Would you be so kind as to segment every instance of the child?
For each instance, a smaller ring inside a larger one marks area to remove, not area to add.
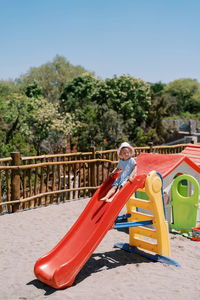
[[[117,152],[118,155],[120,159],[117,166],[110,175],[112,176],[115,173],[120,169],[122,170],[118,178],[116,179],[111,188],[106,195],[106,196],[100,199],[102,201],[111,202],[115,195],[112,198],[111,196],[119,190],[128,180],[132,182],[137,171],[136,162],[132,156],[133,156],[135,152],[133,147],[128,144],[127,142],[123,142],[125,143],[122,143]]]

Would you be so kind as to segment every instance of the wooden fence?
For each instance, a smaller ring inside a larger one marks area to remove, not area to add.
[[[20,152],[11,153],[11,157],[0,159],[0,213],[13,212],[26,209],[39,207],[40,206],[63,202],[76,199],[91,197],[94,192],[107,177],[112,169],[116,166],[118,160],[117,155],[117,150],[97,151],[93,147],[90,152],[65,154],[47,155],[27,157],[20,157]],[[161,146],[135,147],[136,157],[142,152],[146,152],[163,153],[167,154],[172,153],[179,153],[187,146],[183,144],[174,146]]]

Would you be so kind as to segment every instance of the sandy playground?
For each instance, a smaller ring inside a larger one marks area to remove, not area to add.
[[[76,220],[86,205],[89,199],[70,202],[63,204],[39,208],[13,214],[7,214],[0,216],[0,256],[1,260],[0,265],[0,300],[7,300],[57,299],[106,300],[129,299],[140,300],[147,299],[160,300],[164,299],[169,300],[192,300],[200,296],[200,242],[195,242],[178,235],[170,235],[171,250],[172,258],[180,263],[181,267],[171,266],[148,260],[137,255],[128,253],[119,249],[113,248],[114,242],[128,242],[128,235],[127,230],[113,230],[109,231],[91,257],[77,276],[73,286],[64,290],[56,290],[38,281],[35,277],[33,272],[34,264],[39,257],[51,250],[66,233]],[[123,208],[122,213],[126,213]]]

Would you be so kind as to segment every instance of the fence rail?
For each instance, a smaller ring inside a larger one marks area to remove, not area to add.
[[[67,154],[41,155],[41,156],[20,157],[20,153],[11,153],[11,157],[0,159],[0,213],[11,212],[17,212],[17,211],[51,204],[58,203],[81,198],[91,197],[94,192],[107,177],[112,169],[117,165],[117,149],[105,151],[95,151],[94,146],[90,152],[83,152]],[[161,146],[135,147],[136,157],[142,152],[164,153],[165,154],[179,153],[185,148],[186,144],[171,146]]]

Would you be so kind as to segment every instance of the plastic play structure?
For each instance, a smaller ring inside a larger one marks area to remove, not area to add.
[[[178,231],[191,232],[192,228],[196,226],[197,218],[197,212],[199,205],[199,185],[197,180],[193,177],[187,174],[182,174],[184,175],[177,176],[174,180],[171,187],[171,199],[170,204],[172,207],[173,220],[173,224],[170,224],[170,229],[174,229]]]
[[[200,166],[200,144],[187,144],[185,148],[181,153],[190,158],[196,165]]]
[[[166,220],[164,203],[163,203],[162,178],[160,174],[154,171],[150,172],[145,181],[145,185],[143,189],[139,189],[147,195],[149,200],[140,199],[134,195],[131,196],[126,205],[127,207],[127,212],[130,217],[128,218],[129,222],[129,244],[117,243],[115,246],[130,252],[136,253],[151,259],[165,263],[174,265],[178,266],[179,264],[170,258],[170,251],[169,236],[168,223]],[[153,224],[154,229],[143,226],[145,225],[150,225]],[[155,255],[149,254],[146,250],[157,254]],[[138,211],[137,207],[141,209],[145,212]]]
[[[113,228],[130,227],[129,244],[116,243],[115,246],[131,252],[137,253],[161,262],[172,264],[178,266],[178,264],[170,258],[170,249],[168,227],[163,208],[162,185],[162,181],[160,175],[154,171],[137,175],[132,183],[127,182],[121,190],[116,195],[110,203],[98,200],[107,193],[118,174],[108,178],[99,188],[95,193],[78,219],[69,231],[63,238],[49,253],[38,259],[35,265],[34,271],[37,278],[44,283],[57,289],[61,289],[72,285],[76,276],[83,266],[87,261],[108,231]],[[127,201],[128,222],[124,223],[118,223],[119,219],[118,215]],[[151,201],[135,198],[133,194],[139,189],[144,189]],[[137,211],[137,207],[145,209],[152,210],[153,215],[142,213]],[[154,255],[141,252],[138,248],[147,251],[153,252]],[[151,242],[142,239],[141,236],[152,239]],[[146,225],[152,224],[153,228],[147,228]]]
[[[200,152],[200,145],[198,148],[195,144],[195,147],[189,146],[185,149],[189,148],[187,153],[195,153],[195,162],[194,159],[194,154],[192,156],[193,160],[188,156],[181,154],[165,154],[145,153],[141,153],[137,158],[138,171],[146,174],[155,168],[162,176],[163,180],[163,190],[166,192],[169,199],[171,198],[170,204],[166,204],[166,214],[170,229],[175,233],[175,231],[180,231],[180,233],[192,232],[192,227],[195,227],[200,217],[197,213],[198,209],[200,174],[200,167],[197,163],[197,148]],[[143,191],[137,191],[137,196],[144,200],[149,199],[148,195]],[[190,238],[191,234],[188,234],[187,237]]]

